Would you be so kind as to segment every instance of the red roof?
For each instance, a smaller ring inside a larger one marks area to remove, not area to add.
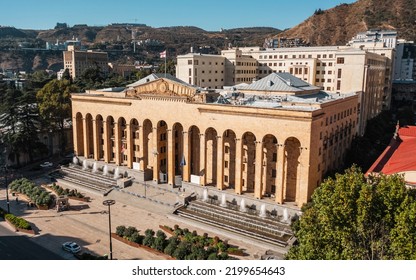
[[[388,174],[386,175],[407,171],[416,171],[416,126],[409,126],[398,129],[397,137],[393,138],[389,145],[370,168],[367,172],[367,174],[375,172],[378,173]]]

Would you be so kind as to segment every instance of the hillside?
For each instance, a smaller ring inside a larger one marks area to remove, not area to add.
[[[133,26],[125,24],[113,24],[106,26],[98,26],[76,25],[72,27],[65,27],[46,30],[22,30],[11,27],[0,27],[0,68],[15,69],[30,71],[37,69],[57,69],[62,61],[62,51],[58,57],[56,52],[23,49],[19,47],[24,43],[25,48],[45,48],[46,42],[52,43],[61,42],[75,38],[81,39],[83,45],[91,49],[107,51],[111,62],[131,63],[136,60],[151,63],[158,62],[159,52],[168,49],[168,56],[172,58],[189,52],[191,47],[198,52],[217,54],[223,49],[230,45],[235,46],[245,46],[262,45],[265,38],[278,34],[280,30],[267,27],[255,27],[231,29],[215,32],[209,32],[197,27],[189,26],[182,26],[153,28],[149,26]],[[136,46],[136,53],[133,52],[132,36],[134,32],[135,40],[141,44]]]
[[[416,0],[360,0],[351,4],[342,4],[330,9],[322,11],[318,11],[313,15],[300,24],[278,35],[282,37],[293,38],[293,37],[302,38],[312,45],[344,45],[354,36],[359,32],[365,31],[369,29],[379,28],[384,29],[394,29],[398,31],[399,37],[409,40],[416,40]]]

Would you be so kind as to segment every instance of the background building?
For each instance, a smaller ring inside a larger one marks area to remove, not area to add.
[[[87,50],[89,51],[81,51],[76,48],[76,46],[70,45],[68,47],[68,51],[63,51],[64,69],[69,69],[70,74],[73,79],[82,74],[86,69],[91,68],[97,67],[104,75],[108,74],[108,54],[105,52],[98,52]]]

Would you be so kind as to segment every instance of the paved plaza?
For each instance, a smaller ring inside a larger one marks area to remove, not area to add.
[[[211,236],[218,235],[221,239],[228,240],[230,244],[238,246],[246,251],[247,255],[239,258],[244,259],[259,259],[267,250],[271,250],[283,253],[281,248],[248,239],[226,231],[218,230],[213,227],[184,219],[172,214],[174,203],[180,200],[180,193],[167,186],[152,187],[148,185],[135,184],[122,190],[113,190],[106,197],[77,186],[78,190],[91,198],[91,202],[82,202],[74,200],[70,200],[71,207],[69,211],[58,212],[54,209],[42,210],[27,206],[23,201],[16,202],[14,197],[10,195],[10,207],[12,213],[24,218],[34,225],[37,234],[29,238],[35,242],[67,259],[75,259],[72,255],[62,250],[60,245],[67,241],[76,241],[83,249],[97,255],[109,254],[108,216],[107,207],[101,203],[107,199],[113,199],[117,202],[111,208],[112,233],[118,225],[134,226],[143,234],[146,229],[150,228],[157,232],[159,225],[167,225],[171,227],[177,224],[182,228],[187,228],[191,230],[195,230],[200,234],[206,232]],[[148,260],[166,259],[165,255],[152,253],[132,247],[113,239],[113,258],[122,260],[133,259],[143,259]],[[6,209],[5,191],[2,187],[0,194],[0,207]],[[9,227],[5,222],[1,221],[0,226]],[[72,185],[65,185],[61,182],[62,187],[75,187]],[[44,178],[40,177],[37,182],[42,183]]]

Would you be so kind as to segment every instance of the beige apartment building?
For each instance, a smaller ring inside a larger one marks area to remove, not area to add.
[[[388,109],[391,99],[392,77],[392,60],[394,56],[394,49],[372,44],[372,49],[367,46],[353,46],[304,47],[267,49],[256,47],[233,49],[222,51],[221,55],[204,56],[212,60],[219,59],[221,63],[202,64],[197,65],[199,54],[189,54],[185,56],[178,56],[177,78],[185,79],[195,85],[200,85],[192,82],[195,76],[187,76],[199,72],[198,80],[214,81],[214,78],[205,78],[207,71],[222,74],[222,78],[216,76],[215,81],[225,81],[220,84],[203,84],[208,88],[220,88],[224,86],[231,86],[243,83],[249,83],[263,78],[272,73],[289,73],[308,83],[318,87],[327,92],[338,93],[344,93],[355,92],[359,94],[359,135],[364,134],[367,121],[376,116],[384,109]],[[186,57],[193,57],[195,60],[187,59],[187,65],[183,65]],[[226,65],[224,74],[224,69],[222,63]],[[184,72],[188,73],[182,76]]]
[[[157,183],[177,184],[178,178],[182,183],[198,192],[205,188],[214,189],[219,192],[231,192],[240,197],[249,197],[260,201],[266,198],[277,204],[286,204],[292,207],[300,207],[310,200],[312,193],[320,183],[325,172],[342,164],[345,153],[357,131],[358,94],[334,94],[323,92],[319,87],[313,86],[287,73],[272,73],[263,79],[235,90],[218,92],[201,89],[169,76],[151,75],[131,85],[123,91],[94,91],[72,94],[72,107],[74,138],[74,149],[77,155],[102,163],[112,163],[138,173],[141,180],[152,180]]]
[[[177,56],[176,77],[193,85],[209,89],[221,89],[225,86],[231,86],[242,83],[250,83],[258,77],[258,65],[257,60],[247,55],[243,55],[241,50],[237,49],[231,49],[227,50],[223,50],[220,55],[208,55],[197,53],[189,53],[185,55]]]
[[[89,68],[98,67],[104,74],[108,74],[108,54],[105,52],[88,51],[84,51],[78,50],[76,46],[68,46],[68,50],[63,52],[64,69],[69,69],[70,75],[74,79],[81,75],[85,70]]]

